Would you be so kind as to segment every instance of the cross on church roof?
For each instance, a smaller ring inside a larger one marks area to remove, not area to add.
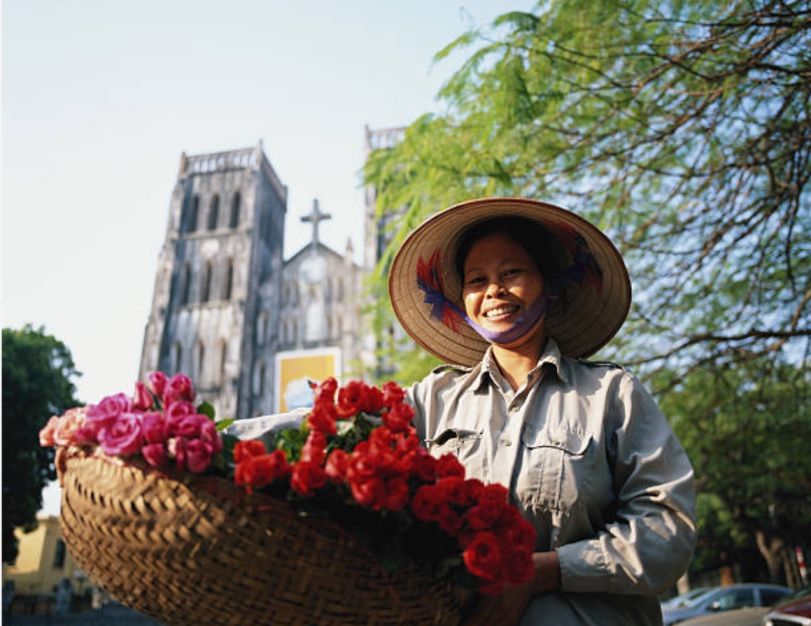
[[[314,199],[312,211],[311,213],[301,218],[301,222],[312,222],[313,228],[312,245],[316,246],[318,242],[318,234],[319,222],[323,220],[331,219],[331,215],[320,211],[319,203],[317,199]]]

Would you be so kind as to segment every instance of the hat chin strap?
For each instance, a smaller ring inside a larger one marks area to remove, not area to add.
[[[516,320],[509,329],[499,332],[487,330],[473,321],[470,317],[465,314],[464,318],[468,325],[487,341],[491,343],[500,344],[508,344],[513,342],[520,338],[530,331],[540,320],[545,315],[547,306],[547,297],[542,293]]]

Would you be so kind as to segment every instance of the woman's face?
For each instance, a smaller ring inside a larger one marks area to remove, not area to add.
[[[479,239],[471,248],[464,262],[463,298],[466,314],[476,323],[489,331],[502,332],[510,329],[520,315],[543,294],[544,281],[534,261],[521,246],[503,234],[496,233]]]

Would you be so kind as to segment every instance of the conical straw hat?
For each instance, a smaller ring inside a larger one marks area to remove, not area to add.
[[[430,217],[407,237],[394,257],[389,276],[389,293],[395,314],[406,331],[419,345],[445,362],[470,366],[479,363],[489,343],[456,315],[437,315],[436,301],[418,282],[419,272],[430,266],[438,277],[439,288],[446,298],[462,309],[461,282],[454,265],[458,245],[466,230],[481,221],[499,217],[519,217],[538,222],[558,239],[567,257],[566,305],[562,315],[547,315],[545,332],[557,342],[562,354],[573,357],[583,357],[593,354],[615,335],[625,320],[631,304],[631,284],[622,256],[605,234],[587,220],[568,210],[543,202],[526,199],[501,197],[472,200],[455,205]]]

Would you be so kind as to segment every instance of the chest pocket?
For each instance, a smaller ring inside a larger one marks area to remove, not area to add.
[[[432,439],[426,440],[429,452],[433,457],[437,458],[449,453],[454,455],[465,466],[467,478],[483,478],[483,431],[454,428],[449,428],[444,430]]]
[[[569,430],[553,431],[525,429],[522,433],[522,450],[521,467],[517,477],[516,486],[517,496],[526,507],[536,509],[567,512],[587,502],[591,488],[595,450],[591,436]]]

